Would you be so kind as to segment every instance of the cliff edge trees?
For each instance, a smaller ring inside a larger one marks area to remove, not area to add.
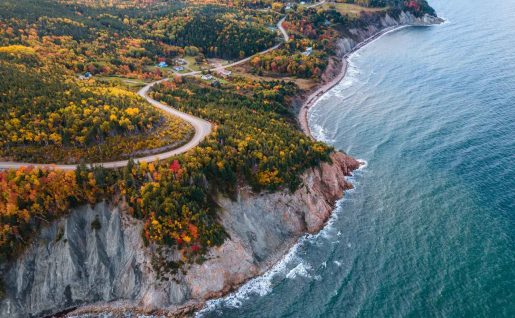
[[[152,98],[215,123],[214,132],[195,149],[171,159],[154,163],[130,163],[124,169],[112,170],[82,166],[74,172],[55,171],[27,168],[0,172],[0,262],[16,257],[29,243],[41,226],[66,215],[73,206],[107,200],[124,207],[126,212],[144,222],[143,235],[145,243],[156,247],[154,265],[161,273],[176,272],[185,262],[202,261],[207,249],[222,243],[226,234],[218,219],[214,197],[220,194],[234,198],[240,186],[250,186],[254,192],[299,188],[303,171],[330,161],[332,148],[305,136],[298,129],[292,105],[295,98],[302,93],[294,81],[272,80],[247,73],[213,81],[179,77],[156,86],[151,93]],[[169,62],[188,51],[199,54],[231,58],[249,55],[270,43],[273,30],[264,30],[276,24],[279,13],[273,10],[251,10],[268,5],[269,1],[239,1],[226,5],[207,6],[151,1],[147,10],[139,10],[142,2],[114,1],[112,5],[87,1],[7,0],[0,3],[0,54],[2,125],[0,132],[3,153],[40,156],[43,152],[26,152],[39,144],[59,152],[58,147],[97,148],[107,144],[110,138],[127,139],[127,147],[134,146],[133,136],[151,136],[162,127],[174,127],[163,116],[148,108],[129,88],[118,85],[76,80],[78,74],[88,71],[98,76],[113,74],[135,78],[161,78],[162,69],[149,68],[161,58]],[[251,61],[258,72],[273,71],[301,77],[319,75],[335,51],[331,43],[341,30],[362,25],[384,13],[364,13],[356,20],[330,8],[317,8],[289,11],[287,29],[293,36],[281,50]],[[386,4],[371,2],[367,4],[387,6],[392,14],[404,9],[422,14],[429,11],[424,0],[408,1],[387,0]],[[179,252],[181,259],[172,261],[161,257],[159,250],[170,247]],[[227,17],[238,17],[240,21],[233,23],[222,20]],[[182,126],[178,122],[173,131],[178,136]],[[214,31],[201,27],[205,21]],[[312,66],[301,69],[303,62]]]

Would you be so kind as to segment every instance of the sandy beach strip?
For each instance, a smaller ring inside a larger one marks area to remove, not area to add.
[[[309,128],[308,117],[308,110],[318,101],[321,96],[338,84],[345,78],[349,63],[348,59],[354,53],[368,44],[388,33],[408,26],[410,25],[398,25],[383,29],[370,37],[359,43],[342,57],[342,64],[340,72],[331,80],[317,87],[306,99],[299,111],[298,118],[302,131],[309,137],[314,139]]]

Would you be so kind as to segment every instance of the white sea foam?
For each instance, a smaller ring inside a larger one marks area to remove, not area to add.
[[[347,61],[350,63],[354,58],[358,58],[362,55],[358,53],[360,52],[358,51],[356,51],[352,53],[347,57]]]
[[[358,169],[357,170],[357,171],[361,171],[366,170],[364,169],[368,166],[368,162],[366,160],[362,159],[357,159],[358,162],[360,162],[360,165]]]
[[[313,277],[309,273],[313,268],[303,260],[298,254],[299,248],[307,242],[313,243],[320,238],[329,239],[334,232],[334,225],[341,210],[341,206],[345,199],[345,197],[336,202],[336,207],[323,229],[315,234],[307,234],[301,237],[285,256],[268,271],[262,275],[252,279],[239,288],[238,290],[222,298],[211,300],[207,302],[204,308],[196,313],[195,317],[201,318],[206,313],[215,311],[223,307],[236,308],[241,307],[242,303],[251,296],[256,295],[261,297],[271,293],[273,286],[273,279],[280,275],[287,279],[293,279],[299,277],[312,278],[320,281],[321,277],[319,274]],[[365,160],[358,160],[363,163],[360,169],[367,165]],[[353,182],[351,177],[345,177],[349,182]],[[336,265],[341,266],[341,262],[333,261]],[[297,265],[292,267],[292,263]]]
[[[338,85],[337,85],[328,92],[332,92],[337,95],[336,96],[341,98],[347,96],[343,93],[346,93],[348,88],[352,87],[357,82],[359,77],[360,73],[359,69],[350,61],[348,61],[348,64],[345,76]]]
[[[444,20],[444,22],[438,25],[434,25],[436,26],[448,24],[453,24],[451,23],[453,22],[448,19],[444,17],[440,16],[440,18]]]
[[[315,124],[312,128],[312,133],[315,138],[320,141],[327,143],[334,143],[335,140],[334,139],[329,137],[328,134],[327,130],[321,125]]]
[[[293,279],[297,277],[311,278],[309,271],[312,269],[310,265],[303,262],[301,262],[286,274],[286,278],[291,279]]]
[[[295,244],[285,256],[267,272],[262,275],[250,280],[242,286],[236,291],[222,298],[212,300],[208,301],[203,309],[196,313],[195,317],[202,317],[204,313],[210,312],[222,306],[237,308],[241,306],[242,302],[247,299],[252,295],[264,296],[271,292],[272,288],[272,280],[279,274],[286,274],[289,264],[298,259],[297,255],[297,251],[304,237],[302,237],[299,243]]]

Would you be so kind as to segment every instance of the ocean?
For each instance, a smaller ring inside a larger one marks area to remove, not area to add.
[[[515,317],[515,0],[465,1],[434,0],[429,2],[447,22],[440,26],[404,28],[383,36],[352,56],[347,77],[318,101],[309,114],[310,126],[316,137],[368,163],[351,178],[355,186],[339,203],[330,221],[321,233],[304,237],[270,272],[249,282],[233,294],[211,302],[198,316],[213,317]]]

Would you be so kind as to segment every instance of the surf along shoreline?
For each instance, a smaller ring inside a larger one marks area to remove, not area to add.
[[[341,67],[337,74],[329,81],[319,85],[315,89],[310,91],[300,107],[298,115],[298,120],[301,129],[309,138],[316,139],[312,134],[309,124],[309,111],[320,99],[323,95],[327,93],[344,79],[346,75],[350,61],[349,60],[356,52],[385,35],[407,27],[416,27],[438,25],[438,23],[432,24],[402,24],[389,27],[383,29],[357,44],[348,52],[341,57]]]
[[[311,92],[307,98],[303,98],[303,102],[298,115],[302,130],[309,138],[314,138],[309,128],[307,116],[310,108],[315,105],[320,98],[322,96],[344,79],[348,68],[349,58],[360,49],[387,33],[406,27],[411,26],[410,24],[400,24],[382,29],[371,36],[360,42],[342,56],[336,56],[341,60],[341,64],[335,64],[340,70],[328,81],[319,85]],[[170,311],[179,314],[191,315],[198,310],[198,316],[202,316],[202,312],[209,312],[209,303],[216,302],[217,300],[224,299],[239,292],[241,288],[251,281],[269,273],[276,266],[281,267],[288,258],[295,253],[296,246],[302,243],[302,237],[287,247],[286,252],[281,255],[277,255],[273,262],[266,265],[266,269],[242,283],[224,292],[225,295],[220,298],[213,298],[197,304],[187,303],[182,306],[174,308],[170,308]],[[124,310],[131,306],[127,303],[118,303],[114,308],[117,310]],[[103,308],[97,305],[96,312],[106,312],[113,311],[113,307],[110,306]],[[329,220],[325,222],[321,230],[327,227],[330,223],[335,210],[333,209]],[[95,312],[89,304],[83,307],[86,312]],[[364,163],[357,169],[361,169],[365,167]],[[80,310],[74,313],[81,315]],[[209,302],[206,308],[206,301]],[[207,311],[203,311],[204,307]],[[138,312],[138,310],[133,311]]]
[[[220,304],[229,303],[237,303],[244,299],[249,295],[257,292],[256,289],[266,285],[266,288],[270,288],[266,282],[277,273],[283,270],[285,265],[293,256],[298,248],[305,240],[310,238],[310,234],[305,234],[288,246],[285,253],[277,258],[276,261],[268,264],[267,269],[260,274],[248,279],[240,285],[229,290],[224,296],[217,298],[213,298],[206,300],[204,304],[194,309],[195,317],[202,317],[209,312],[219,309]],[[340,83],[346,76],[350,59],[352,55],[367,45],[387,34],[407,27],[428,26],[437,25],[446,21],[440,18],[436,18],[435,23],[419,24],[400,24],[384,28],[373,34],[373,35],[358,43],[351,50],[339,57],[341,61],[340,71],[328,81],[319,85],[308,93],[301,103],[298,115],[298,121],[303,132],[312,139],[317,139],[312,135],[309,125],[308,117],[309,111],[320,99],[323,95]],[[313,235],[316,237],[334,223],[335,216],[334,212],[345,198],[343,197],[337,201],[333,210],[329,218],[325,223],[322,228]],[[367,167],[367,162],[363,160],[357,159],[361,165],[355,170],[359,171]]]

